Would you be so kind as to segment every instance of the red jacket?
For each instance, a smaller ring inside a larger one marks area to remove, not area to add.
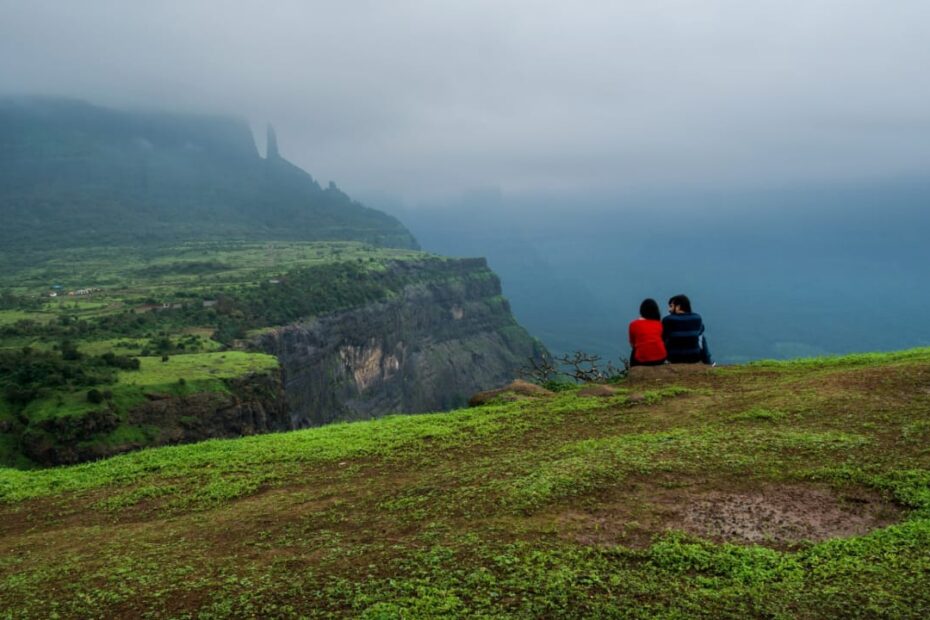
[[[662,337],[662,321],[639,318],[629,324],[629,340],[634,352],[635,360],[639,362],[656,362],[666,359],[667,353]]]

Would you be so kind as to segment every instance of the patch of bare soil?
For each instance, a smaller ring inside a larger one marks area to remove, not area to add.
[[[714,373],[714,368],[704,364],[665,364],[660,366],[634,366],[630,368],[628,376],[629,380],[633,382],[640,381],[646,381],[660,379],[707,376]]]
[[[874,493],[859,489],[852,492],[838,493],[829,489],[804,486],[772,486],[757,490],[737,493],[720,491],[712,491],[692,497],[680,512],[680,528],[707,538],[745,544],[760,544],[774,546],[784,546],[804,541],[818,542],[832,538],[862,535],[900,520],[902,510]]]
[[[827,487],[797,484],[767,484],[760,487],[724,490],[703,484],[660,486],[662,482],[629,485],[626,489],[618,489],[598,501],[565,509],[557,515],[539,515],[545,520],[555,518],[560,537],[590,545],[610,545],[621,544],[632,547],[646,547],[655,536],[669,530],[683,531],[718,542],[761,545],[781,549],[794,547],[801,543],[861,535],[897,522],[902,518],[904,510],[875,492],[864,488],[836,490]]]

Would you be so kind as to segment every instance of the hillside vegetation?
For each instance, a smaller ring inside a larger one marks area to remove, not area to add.
[[[439,414],[401,416],[286,433],[147,450],[84,465],[37,471],[0,470],[0,607],[9,618],[125,617],[192,618],[298,617],[426,618],[430,617],[925,618],[930,602],[930,348],[909,351],[713,369],[647,369],[614,386],[531,397],[503,396],[481,407]]]
[[[184,397],[199,393],[230,392],[230,380],[258,373],[278,374],[278,361],[249,347],[250,338],[264,329],[396,296],[406,284],[451,277],[441,269],[445,259],[410,250],[376,247],[356,242],[188,243],[176,246],[160,246],[57,249],[35,264],[21,264],[13,253],[0,253],[0,387],[0,465],[26,468],[58,460],[48,450],[73,444],[89,455],[104,443],[114,446],[109,452],[154,445],[161,433],[129,420],[131,411],[156,396]],[[415,275],[400,269],[398,265],[417,264]]]

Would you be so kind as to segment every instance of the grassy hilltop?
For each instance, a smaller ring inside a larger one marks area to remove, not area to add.
[[[440,414],[402,416],[288,433],[148,450],[80,466],[34,471],[0,470],[0,610],[9,618],[90,617],[238,618],[243,617],[605,617],[924,618],[930,603],[930,348],[897,353],[825,358],[698,371],[653,371],[592,392],[576,389],[535,397],[503,397],[482,407]]]

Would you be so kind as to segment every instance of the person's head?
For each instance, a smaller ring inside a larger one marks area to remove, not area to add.
[[[643,300],[640,306],[639,312],[641,317],[645,319],[660,320],[661,316],[658,304],[653,298],[648,298]]]
[[[669,312],[675,314],[691,313],[692,312],[690,300],[685,294],[672,296],[669,300]]]

